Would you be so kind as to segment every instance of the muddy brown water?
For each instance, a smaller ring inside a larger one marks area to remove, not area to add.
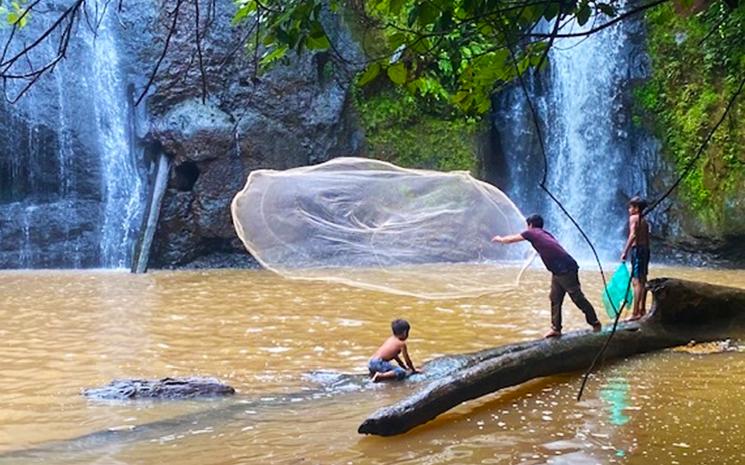
[[[440,356],[540,337],[549,324],[547,272],[531,268],[518,289],[499,294],[455,300],[425,300],[323,283],[288,281],[266,271],[197,271],[155,272],[144,275],[99,271],[25,271],[0,273],[0,343],[2,350],[0,404],[0,464],[35,463],[84,464],[510,464],[590,464],[603,463],[728,464],[745,463],[745,353],[732,352],[704,355],[667,351],[636,357],[605,366],[592,378],[581,403],[574,400],[581,379],[578,373],[541,379],[467,403],[406,435],[388,438],[358,436],[356,426],[370,413],[416,390],[412,384],[370,385],[364,382],[329,386],[336,373],[363,373],[369,356],[389,333],[389,320],[400,316],[411,321],[410,351],[416,364]],[[121,377],[153,378],[184,375],[215,376],[236,387],[236,398],[210,401],[107,403],[88,401],[79,394],[82,388],[102,385]],[[745,288],[745,270],[713,270],[657,267],[651,277],[674,276]],[[598,273],[586,271],[581,276],[587,295],[600,311],[600,281]],[[567,300],[564,312],[566,330],[585,328],[582,314]],[[79,440],[99,431],[135,431],[147,424],[160,425],[147,433]]]

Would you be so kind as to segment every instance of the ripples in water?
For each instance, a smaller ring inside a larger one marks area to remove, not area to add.
[[[140,275],[106,272],[0,272],[0,309],[4,354],[0,374],[5,384],[0,401],[0,463],[20,463],[8,451],[55,443],[55,447],[23,456],[22,463],[107,464],[345,463],[364,464],[415,463],[681,463],[737,463],[744,460],[745,448],[739,440],[744,423],[745,353],[727,353],[706,355],[666,352],[637,357],[606,366],[593,377],[583,402],[574,401],[580,380],[577,374],[539,380],[471,402],[404,436],[384,439],[357,436],[356,427],[369,413],[412,392],[410,384],[371,385],[366,378],[367,359],[388,334],[391,319],[404,316],[413,324],[409,347],[416,364],[447,354],[473,351],[539,336],[548,327],[547,273],[530,270],[521,288],[497,296],[445,301],[426,301],[330,285],[290,282],[260,271],[161,272]],[[80,389],[105,384],[114,378],[180,376],[216,376],[237,388],[238,398],[226,401],[97,405],[80,397]],[[745,271],[652,270],[654,275],[669,274],[745,287]],[[596,274],[582,273],[584,291],[599,308],[600,287]],[[564,312],[567,329],[585,327],[581,314],[567,301]],[[452,369],[453,359],[431,365],[431,376]],[[115,431],[75,442],[65,442],[101,431]]]

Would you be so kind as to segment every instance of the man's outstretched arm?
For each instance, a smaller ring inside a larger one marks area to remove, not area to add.
[[[505,244],[513,243],[525,240],[523,236],[519,234],[514,234],[516,235],[500,236],[498,235],[493,237],[490,242],[496,242],[500,243]]]

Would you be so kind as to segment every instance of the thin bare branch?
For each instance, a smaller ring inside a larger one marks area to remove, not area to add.
[[[207,77],[203,61],[203,57],[201,43],[202,40],[201,35],[200,15],[199,0],[194,0],[195,16],[195,35],[196,47],[198,58],[198,64],[200,72],[202,88],[202,103],[206,103],[208,91],[207,84]]]

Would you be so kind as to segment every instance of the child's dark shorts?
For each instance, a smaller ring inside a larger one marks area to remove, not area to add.
[[[368,367],[371,375],[378,373],[383,373],[391,371],[395,372],[397,380],[401,380],[405,378],[407,374],[405,370],[399,366],[393,364],[387,361],[385,361],[379,358],[374,358],[369,360]]]
[[[631,274],[633,278],[646,278],[648,271],[648,267],[650,259],[650,250],[648,246],[634,246],[631,250]]]

